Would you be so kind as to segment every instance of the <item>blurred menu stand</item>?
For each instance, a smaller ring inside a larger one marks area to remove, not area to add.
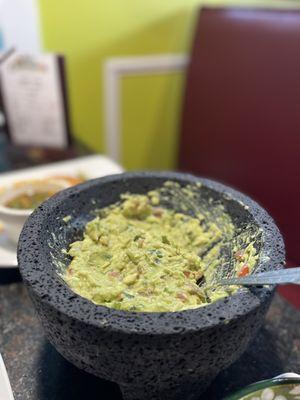
[[[4,53],[0,53],[0,172],[40,164],[72,158],[90,153],[82,144],[72,140],[69,116],[66,81],[65,60],[63,56],[46,53],[33,55],[20,53],[12,49]]]

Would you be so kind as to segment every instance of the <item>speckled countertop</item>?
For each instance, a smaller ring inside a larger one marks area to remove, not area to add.
[[[44,337],[42,329],[34,313],[33,308],[17,271],[0,270],[0,351],[3,356],[16,400],[75,400],[93,398],[100,400],[122,399],[118,388],[115,384],[103,381],[76,368],[62,358]],[[221,373],[213,383],[208,391],[200,400],[220,400],[226,395],[252,382],[275,376],[283,372],[290,371],[300,373],[300,312],[276,295],[267,316],[265,324],[246,353],[235,363],[229,368]]]

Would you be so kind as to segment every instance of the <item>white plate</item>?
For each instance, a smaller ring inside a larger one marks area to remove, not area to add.
[[[71,160],[53,163],[52,164],[15,171],[0,174],[0,187],[12,185],[14,182],[25,179],[38,179],[57,174],[62,175],[73,175],[81,172],[87,179],[91,179],[99,177],[123,172],[123,169],[117,164],[115,162],[104,156],[98,155],[92,155]],[[16,244],[11,242],[7,237],[5,233],[5,225],[1,230],[1,221],[0,223],[0,268],[13,268],[17,267],[16,248]]]
[[[0,231],[0,268],[15,268],[17,267],[17,263],[16,250],[17,245],[9,240],[5,233],[5,229],[4,229]],[[2,227],[2,223],[0,221],[0,228]]]
[[[0,399],[3,400],[14,400],[14,398],[9,379],[7,373],[1,354],[0,355]]]

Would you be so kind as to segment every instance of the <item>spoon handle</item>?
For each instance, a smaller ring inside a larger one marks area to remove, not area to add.
[[[252,285],[285,284],[291,284],[289,283],[300,285],[300,267],[295,268],[291,268],[269,271],[238,278],[229,278],[220,280],[220,283],[224,285],[239,285],[248,286]]]

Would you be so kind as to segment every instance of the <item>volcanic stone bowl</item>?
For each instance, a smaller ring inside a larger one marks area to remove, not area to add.
[[[260,270],[282,269],[284,261],[284,245],[280,234],[271,217],[256,203],[244,195],[219,183],[185,174],[173,173],[125,173],[89,181],[61,192],[44,203],[29,217],[20,237],[18,248],[18,259],[20,270],[48,339],[64,357],[79,368],[103,378],[118,383],[125,399],[135,400],[156,399],[197,399],[220,371],[228,366],[242,354],[260,326],[272,297],[275,287],[262,287],[251,290],[243,289],[233,295],[201,308],[176,312],[133,312],[117,310],[98,305],[74,293],[61,279],[60,274],[67,266],[70,260],[62,250],[68,248],[70,243],[81,238],[85,224],[94,217],[94,210],[118,201],[120,194],[126,192],[143,193],[161,186],[167,180],[176,181],[183,185],[202,182],[201,195],[203,200],[211,198],[213,202],[222,203],[236,226],[244,226],[251,222],[261,228],[262,236]],[[70,215],[71,219],[66,223],[63,218]]]

